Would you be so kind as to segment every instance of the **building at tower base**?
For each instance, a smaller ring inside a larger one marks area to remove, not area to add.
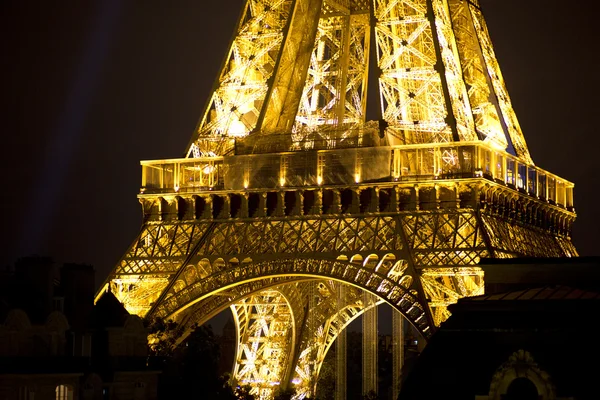
[[[483,260],[481,266],[486,276],[486,294],[460,300],[451,307],[452,315],[432,337],[403,385],[399,400],[439,398],[490,400],[495,399],[597,399],[597,361],[600,356],[600,346],[597,339],[597,333],[600,326],[595,316],[600,305],[600,257],[568,259]]]

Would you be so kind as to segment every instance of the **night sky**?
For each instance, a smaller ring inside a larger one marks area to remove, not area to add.
[[[117,1],[41,1],[5,0],[0,7],[2,146],[1,174],[2,236],[0,267],[12,264],[17,257],[35,254],[52,256],[56,261],[94,264],[99,285],[136,236],[141,224],[141,209],[136,198],[140,183],[139,160],[182,157],[220,67],[243,0]],[[600,255],[600,225],[598,201],[598,128],[600,81],[598,28],[592,1],[482,0],[492,39],[515,108],[535,164],[575,183],[576,221],[573,240],[582,255]]]

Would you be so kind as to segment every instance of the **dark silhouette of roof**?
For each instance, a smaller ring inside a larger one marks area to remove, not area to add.
[[[96,328],[107,327],[122,327],[130,314],[127,311],[122,303],[116,298],[112,292],[105,292],[96,303],[92,312],[92,323]]]
[[[503,293],[484,295],[468,298],[468,301],[486,301],[517,300],[563,300],[594,299],[600,299],[600,293],[566,286],[547,286],[549,287],[535,288],[522,290]]]

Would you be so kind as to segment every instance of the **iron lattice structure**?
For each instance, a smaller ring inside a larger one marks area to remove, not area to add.
[[[251,384],[262,399],[271,397],[276,386],[294,384],[299,398],[314,392],[321,363],[335,339],[351,321],[378,302],[387,302],[427,338],[448,316],[447,306],[461,297],[482,294],[484,277],[477,264],[482,257],[576,256],[570,237],[574,216],[572,183],[534,166],[506,90],[477,0],[247,0],[220,75],[183,159],[142,161],[142,186],[139,196],[145,220],[138,236],[105,282],[132,314],[176,320],[181,328],[179,343],[193,328],[230,306],[238,328],[238,347],[233,376],[240,382]],[[370,62],[378,72],[382,121],[365,122],[366,98]],[[369,60],[373,44],[377,60]]]

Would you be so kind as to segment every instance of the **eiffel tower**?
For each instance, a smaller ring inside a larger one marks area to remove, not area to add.
[[[477,0],[246,0],[224,63],[183,159],[142,161],[142,182],[139,197],[144,214],[141,230],[100,291],[111,290],[130,312],[144,317],[170,319],[178,323],[180,344],[194,328],[230,307],[237,327],[238,341],[233,377],[261,398],[272,398],[276,387],[294,387],[298,398],[314,395],[318,374],[327,353],[338,336],[337,366],[344,369],[344,328],[362,314],[365,331],[363,369],[372,381],[376,370],[376,305],[387,302],[394,310],[395,332],[400,317],[427,339],[449,315],[447,306],[462,297],[483,294],[484,275],[477,265],[481,258],[577,256],[569,235],[575,217],[572,183],[534,165],[510,101]],[[369,73],[377,79],[381,120],[365,121]],[[345,373],[338,373],[338,384],[345,385]]]

